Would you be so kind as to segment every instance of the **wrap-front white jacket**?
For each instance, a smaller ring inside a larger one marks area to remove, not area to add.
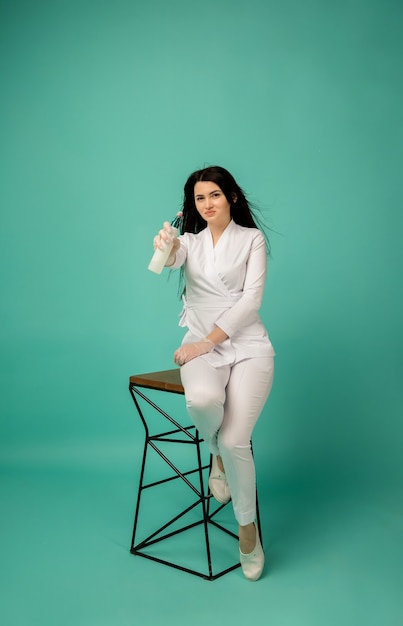
[[[255,228],[242,227],[231,221],[214,247],[211,233],[208,227],[197,234],[185,233],[179,237],[180,247],[176,255],[175,263],[169,269],[176,269],[185,264],[186,296],[183,297],[184,305],[180,318],[179,326],[189,328],[181,343],[188,343],[200,340],[211,332],[216,324],[228,335],[228,339],[215,347],[212,352],[202,356],[216,368],[225,364],[233,364],[246,358],[261,356],[274,356],[274,350],[258,312],[262,301],[267,269],[267,258],[265,241],[262,232]]]

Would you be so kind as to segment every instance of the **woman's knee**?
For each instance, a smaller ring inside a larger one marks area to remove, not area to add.
[[[186,407],[189,409],[198,413],[208,413],[212,410],[215,414],[217,410],[223,411],[225,399],[225,392],[221,389],[214,389],[203,384],[193,384],[185,388]]]
[[[249,457],[251,453],[251,445],[250,438],[246,435],[241,435],[228,429],[221,429],[218,434],[217,441],[220,450],[224,455],[237,456],[241,458]]]
[[[188,410],[199,413],[208,414],[212,412],[222,411],[225,399],[222,393],[209,393],[204,386],[202,385],[195,387],[191,390],[186,390],[186,405]]]

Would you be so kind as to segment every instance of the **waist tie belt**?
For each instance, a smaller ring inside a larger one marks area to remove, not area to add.
[[[186,321],[186,315],[189,310],[202,310],[227,309],[232,307],[241,297],[241,294],[240,297],[229,300],[224,300],[221,298],[216,301],[215,302],[212,298],[208,299],[204,298],[202,299],[192,298],[190,304],[187,300],[185,296],[182,296],[183,306],[182,310],[179,314],[179,326],[181,327],[186,326],[185,319]]]

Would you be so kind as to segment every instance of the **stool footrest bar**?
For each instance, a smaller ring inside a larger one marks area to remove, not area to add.
[[[212,581],[217,579],[226,574],[240,567],[240,563],[237,563],[221,571],[214,575],[212,574],[206,574],[202,572],[197,571],[163,559],[140,552],[131,552],[137,556],[140,556],[159,563],[176,569],[190,574],[195,575],[204,579]]]
[[[186,476],[198,472],[199,470],[197,467],[196,469],[190,470],[177,475],[156,481],[152,483],[147,484],[143,484],[141,488],[142,490],[168,482],[174,480],[176,480],[182,478],[182,476]],[[208,468],[209,466],[207,465],[202,467],[203,470]],[[200,495],[199,492],[198,495]],[[221,505],[224,506],[226,505]]]

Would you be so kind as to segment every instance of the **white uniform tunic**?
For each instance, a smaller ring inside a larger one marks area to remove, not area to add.
[[[274,350],[258,312],[262,301],[267,269],[267,258],[265,241],[262,232],[255,228],[242,227],[231,221],[214,247],[211,233],[208,227],[197,234],[185,233],[179,237],[180,247],[176,255],[175,263],[169,269],[176,269],[185,264],[186,295],[180,319],[179,326],[189,328],[181,343],[189,343],[198,341],[213,330],[215,325],[219,327],[228,335],[228,339],[216,346],[212,352],[201,357],[215,367],[234,364],[244,359],[255,357],[275,356]]]

